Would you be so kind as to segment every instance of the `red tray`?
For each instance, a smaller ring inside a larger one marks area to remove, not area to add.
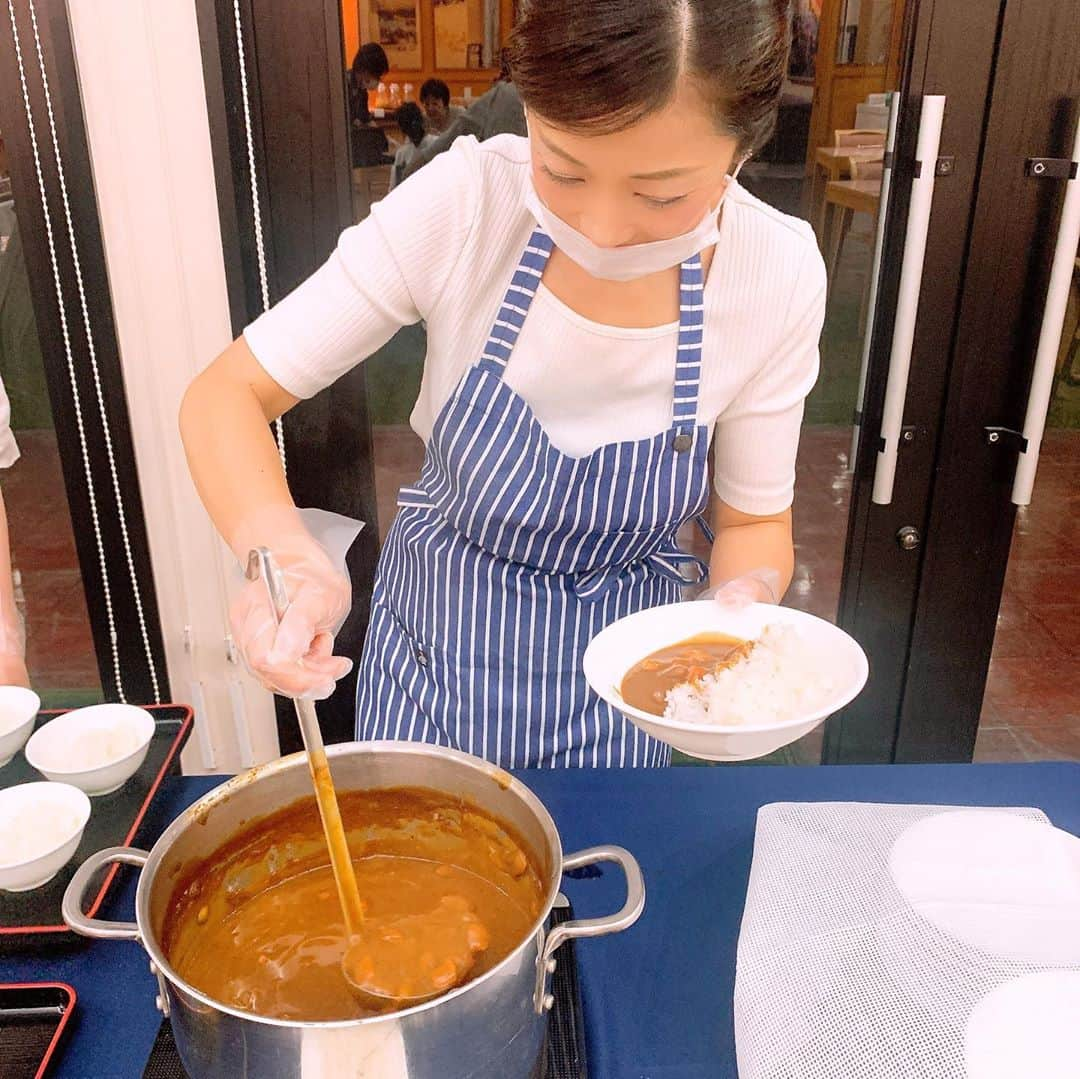
[[[74,988],[66,983],[47,982],[37,983],[0,984],[0,1059],[5,1079],[42,1079],[50,1072],[60,1051],[77,998]]]
[[[192,728],[193,712],[188,706],[171,704],[146,707],[155,720],[156,729],[146,758],[138,772],[117,792],[91,799],[92,811],[81,842],[73,858],[51,881],[39,888],[23,893],[0,892],[0,946],[12,946],[21,938],[41,940],[43,935],[71,933],[61,917],[61,899],[75,870],[87,856],[106,847],[132,844],[143,820],[166,775],[178,768],[180,753]],[[20,752],[11,763],[0,769],[0,788],[43,779]],[[120,867],[114,864],[105,871],[87,913],[92,917],[97,913],[114,883]],[[42,725],[65,710],[41,711],[36,726]]]

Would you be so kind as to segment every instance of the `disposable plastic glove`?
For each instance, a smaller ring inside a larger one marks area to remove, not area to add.
[[[780,576],[778,571],[770,567],[762,567],[747,572],[703,593],[699,599],[711,599],[732,610],[740,610],[756,602],[775,604],[779,602]]]
[[[332,694],[336,682],[350,672],[353,661],[333,654],[334,638],[351,609],[351,582],[322,547],[305,528],[298,511],[282,508],[264,512],[239,527],[229,541],[242,567],[246,567],[250,550],[257,546],[268,547],[282,574],[289,604],[279,626],[263,580],[245,580],[231,605],[230,616],[234,641],[248,669],[266,688],[286,696],[321,700]]]

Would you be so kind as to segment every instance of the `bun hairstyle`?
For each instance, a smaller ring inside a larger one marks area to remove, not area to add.
[[[760,148],[772,134],[780,91],[787,68],[791,24],[789,0],[526,0],[510,44],[511,75],[527,108],[556,126],[573,132],[603,134],[623,130],[669,103],[683,81],[695,86],[714,114],[718,129],[736,138],[742,156]]]

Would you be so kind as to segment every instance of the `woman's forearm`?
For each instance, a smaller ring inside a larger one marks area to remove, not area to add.
[[[200,496],[216,528],[234,550],[257,543],[268,543],[272,537],[257,535],[257,521],[280,515],[295,516],[295,509],[269,422],[296,402],[262,370],[241,337],[195,379],[185,395],[180,412],[180,428],[189,467]]]
[[[766,568],[774,570],[778,579],[773,600],[777,602],[782,598],[792,579],[794,563],[791,516],[790,510],[774,516],[758,517],[741,513],[719,502],[713,514],[715,537],[710,560],[710,586],[714,588],[758,569]]]

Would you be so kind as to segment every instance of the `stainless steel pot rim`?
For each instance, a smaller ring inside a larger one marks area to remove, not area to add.
[[[519,945],[495,967],[469,982],[428,1002],[382,1016],[329,1021],[301,1021],[266,1017],[219,1002],[187,983],[171,966],[155,939],[147,939],[141,929],[149,923],[149,891],[154,872],[176,836],[195,818],[212,810],[214,805],[227,800],[232,793],[266,775],[294,766],[305,757],[302,751],[240,774],[209,792],[179,815],[166,829],[152,847],[137,884],[136,899],[136,918],[140,928],[139,941],[160,973],[172,986],[209,1007],[238,1018],[270,1026],[294,1029],[354,1028],[358,1025],[377,1025],[433,1009],[469,992],[472,988],[499,976],[542,931],[559,891],[561,872],[554,872],[541,913]],[[480,759],[458,751],[428,744],[396,741],[334,743],[326,748],[328,758],[344,756],[358,749],[415,756],[451,757],[465,766],[484,773],[502,789],[511,791],[524,801],[554,838],[554,854],[557,865],[561,867],[563,854],[559,833],[546,807],[530,789],[503,769]]]

